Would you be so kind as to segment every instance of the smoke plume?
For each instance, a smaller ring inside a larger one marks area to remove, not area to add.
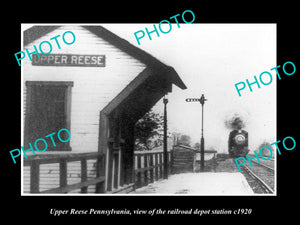
[[[244,128],[246,126],[245,121],[242,117],[242,116],[238,114],[234,114],[232,117],[232,115],[229,117],[225,119],[225,125],[227,128],[233,130],[231,129],[235,129]]]

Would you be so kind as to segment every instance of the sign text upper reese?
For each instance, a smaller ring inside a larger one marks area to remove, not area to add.
[[[37,66],[73,66],[94,67],[105,67],[105,55],[84,55],[64,54],[57,54],[41,55],[40,59],[36,54],[34,55],[33,56],[32,65]]]

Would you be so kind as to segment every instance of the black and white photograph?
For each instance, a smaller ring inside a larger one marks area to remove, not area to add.
[[[276,67],[276,24],[180,24],[165,22],[158,25],[145,24],[22,24],[25,54],[20,53],[22,68],[22,108],[24,140],[22,187],[23,194],[75,194],[182,195],[276,195],[276,148],[272,143],[276,141],[276,72],[269,69]],[[287,71],[293,69],[292,65],[286,65]],[[140,34],[146,33],[142,39]]]

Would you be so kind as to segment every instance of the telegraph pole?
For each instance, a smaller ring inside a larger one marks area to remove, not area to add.
[[[164,179],[168,179],[168,159],[167,142],[167,106],[168,100],[165,95],[163,99],[164,107],[164,129],[163,146],[164,163]]]
[[[203,173],[204,169],[204,140],[203,131],[203,127],[204,119],[203,121],[204,115],[204,105],[205,101],[207,101],[207,99],[205,99],[204,95],[203,93],[200,99],[200,103],[202,106],[202,121],[201,136],[201,144],[200,148],[201,160],[200,169]]]

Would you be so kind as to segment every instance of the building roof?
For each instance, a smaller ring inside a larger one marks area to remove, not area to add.
[[[171,66],[167,66],[151,55],[131,44],[127,41],[114,34],[101,26],[81,26],[84,28],[118,48],[129,55],[145,64],[146,68],[133,79],[124,89],[120,90],[119,94],[112,99],[101,111],[101,115],[109,115],[122,114],[126,120],[135,122],[143,116],[148,111],[166,94],[172,91],[172,83],[183,89],[187,88],[175,70]],[[58,28],[60,26],[34,26],[24,32],[24,45],[27,45],[50,32]]]
[[[187,88],[173,67],[167,65],[163,63],[148,53],[138,48],[105,28],[99,25],[92,26],[81,26],[88,30],[97,36],[105,40],[116,47],[145,64],[153,69],[158,70],[163,70],[165,75],[166,75],[168,80],[177,86],[182,89],[186,89]],[[29,44],[41,37],[54,30],[61,26],[34,26],[24,31],[24,39],[23,37],[24,46]],[[155,74],[160,75],[159,72]]]

